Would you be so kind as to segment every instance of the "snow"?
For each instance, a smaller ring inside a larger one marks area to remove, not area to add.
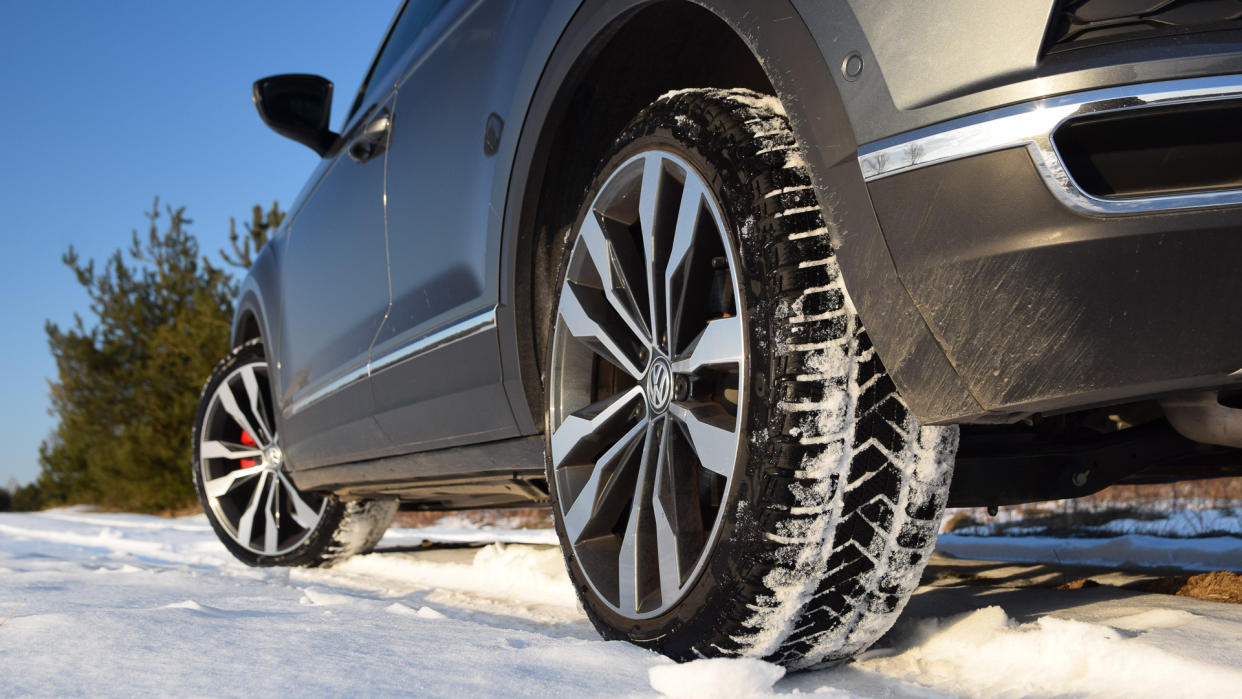
[[[1130,697],[1207,696],[1234,697],[1242,686],[1242,668],[1224,668],[1147,644],[1130,642],[1152,627],[1175,628],[1193,625],[1194,615],[1170,618],[1154,610],[1155,617],[1131,616],[1127,624],[1131,628],[1047,616],[1025,624],[1014,621],[997,605],[949,618],[919,620],[905,631],[902,645],[895,654],[872,653],[858,664],[867,669],[953,694],[968,688],[969,693],[988,696],[1026,696],[1048,694]],[[1049,679],[1058,678],[1056,685],[1050,686]]]
[[[1235,696],[1242,683],[1242,607],[1181,597],[1143,594],[1106,586],[1077,590],[934,584],[921,588],[887,639],[852,663],[781,676],[781,668],[755,660],[710,660],[679,664],[628,644],[600,640],[576,602],[556,549],[544,544],[550,533],[450,528],[390,531],[377,552],[329,570],[250,569],[232,560],[201,516],[174,520],[69,509],[40,513],[0,514],[0,668],[2,695],[155,695],[270,696],[346,694],[417,696],[759,696],[813,692],[829,696]],[[440,536],[453,540],[442,546],[422,546]]]
[[[1059,505],[1080,508],[1085,512],[1113,509],[1108,520],[1097,524],[1073,523],[1075,532],[1101,536],[1140,534],[1162,537],[1242,536],[1242,503],[1232,502],[1224,507],[1216,502],[1174,501],[1158,499],[1147,502],[1129,502],[1124,510],[1107,501],[1102,503],[1064,501]],[[1047,533],[1050,527],[1065,528],[1066,524],[1057,521],[1058,517],[1071,520],[1077,514],[1072,510],[1060,513],[1048,506],[1035,505],[1031,507],[1002,508],[996,516],[985,516],[982,508],[964,508],[957,510],[981,523],[953,528],[953,534],[972,536],[992,536],[997,535],[1024,536]]]
[[[423,556],[416,560],[370,555],[352,558],[337,566],[333,571],[356,574],[376,580],[385,580],[397,584],[410,579],[418,580],[421,584],[463,592],[501,598],[514,602],[555,605],[570,608],[576,608],[577,597],[565,574],[562,556],[558,548],[534,548],[492,543],[472,554],[471,565],[465,567],[455,556],[437,561],[435,555]]]
[[[1141,533],[1169,537],[1190,537],[1199,535],[1204,532],[1212,532],[1242,537],[1242,509],[1234,508],[1213,508],[1211,509],[1184,509],[1167,513],[1165,517],[1157,520],[1150,520],[1123,518],[1113,519],[1101,525],[1100,529],[1118,534],[1133,533]]]
[[[733,659],[717,659],[701,659],[681,664],[671,663],[652,666],[648,672],[651,686],[658,692],[668,697],[679,698],[728,699],[750,697],[763,693],[769,693],[773,686],[785,673],[785,668],[753,658]]]

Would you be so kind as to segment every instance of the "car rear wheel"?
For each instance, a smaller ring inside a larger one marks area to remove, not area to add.
[[[288,474],[288,466],[275,425],[272,394],[262,342],[253,340],[238,347],[215,368],[203,391],[193,433],[194,479],[200,501],[213,528],[224,545],[237,559],[254,566],[318,566],[371,550],[385,532],[396,511],[396,501],[343,501],[332,495],[299,491]]]
[[[638,115],[617,140],[565,242],[546,364],[546,454],[555,520],[570,574],[591,620],[605,637],[625,639],[678,658],[748,654],[799,667],[847,657],[870,645],[889,627],[915,586],[934,541],[951,474],[957,430],[917,426],[870,345],[843,285],[824,218],[777,99],[744,90],[689,90],[666,95]]]

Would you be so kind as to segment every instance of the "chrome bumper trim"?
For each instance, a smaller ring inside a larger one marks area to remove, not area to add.
[[[1065,169],[1051,137],[1059,126],[1072,117],[1242,97],[1242,75],[1229,75],[1122,86],[1059,96],[984,112],[860,146],[857,160],[867,182],[932,165],[1024,145],[1050,191],[1066,206],[1081,213],[1100,216],[1136,214],[1242,204],[1242,190],[1236,189],[1173,195],[1110,199],[1097,198],[1083,191]]]

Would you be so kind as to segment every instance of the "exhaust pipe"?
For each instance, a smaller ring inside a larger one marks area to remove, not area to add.
[[[1218,393],[1209,391],[1183,394],[1159,401],[1169,422],[1178,433],[1190,440],[1203,443],[1238,448],[1242,448],[1242,410],[1220,404]]]

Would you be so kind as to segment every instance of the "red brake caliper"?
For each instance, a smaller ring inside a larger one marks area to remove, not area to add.
[[[241,435],[240,441],[242,445],[250,447],[258,446],[256,442],[244,429]],[[250,459],[243,459],[239,460],[239,469],[244,469],[256,466],[257,460],[252,458]]]

